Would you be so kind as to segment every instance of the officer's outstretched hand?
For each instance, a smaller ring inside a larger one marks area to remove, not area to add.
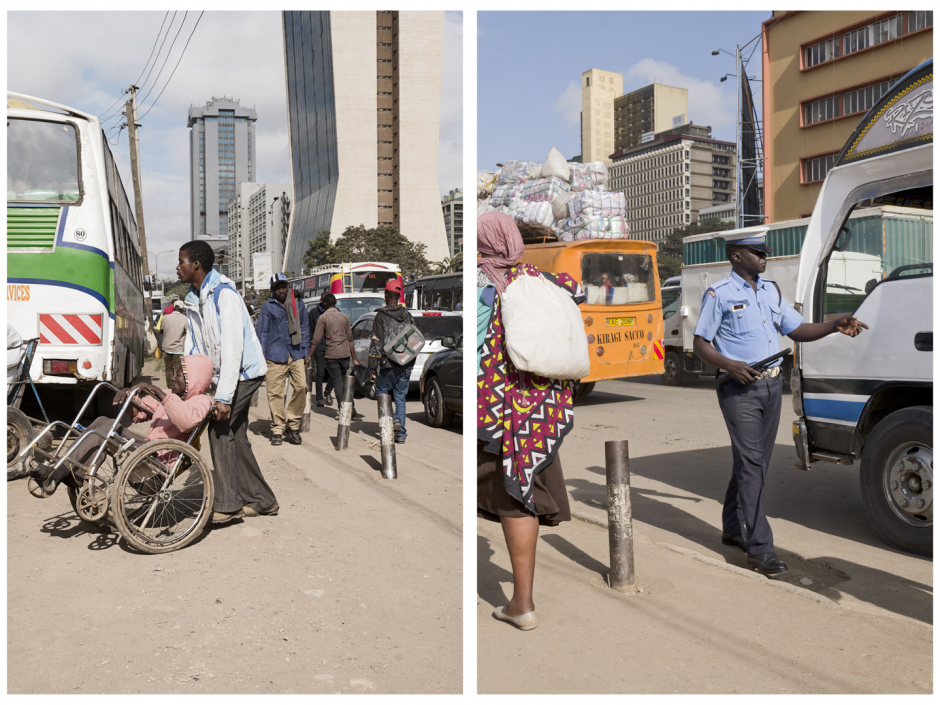
[[[760,372],[749,366],[746,362],[729,360],[724,366],[732,377],[734,379],[740,383],[745,385],[754,382],[760,374]]]
[[[863,329],[869,329],[869,326],[853,317],[841,317],[836,323],[836,329],[840,332],[850,337],[855,337],[861,333]]]

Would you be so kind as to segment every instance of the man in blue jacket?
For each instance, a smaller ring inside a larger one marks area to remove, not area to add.
[[[262,305],[258,316],[257,333],[268,368],[266,376],[267,396],[272,419],[271,445],[281,445],[286,424],[288,443],[301,445],[300,426],[305,403],[307,351],[310,343],[310,332],[307,313],[303,302],[295,296],[284,274],[278,272],[270,279],[271,298]],[[289,379],[293,395],[285,407],[285,384]]]

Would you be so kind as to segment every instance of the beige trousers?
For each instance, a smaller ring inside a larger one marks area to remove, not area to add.
[[[278,363],[267,360],[268,371],[265,378],[267,390],[267,397],[272,419],[271,435],[283,435],[285,424],[285,383],[289,380],[292,390],[292,395],[286,406],[286,424],[287,428],[300,431],[301,419],[305,404],[306,380],[304,359],[300,358],[287,363]]]

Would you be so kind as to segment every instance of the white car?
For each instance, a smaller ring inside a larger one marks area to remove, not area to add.
[[[386,301],[382,293],[345,293],[336,295],[336,308],[350,319],[350,324],[355,324],[361,316],[384,306]],[[319,304],[319,298],[308,297],[303,300],[308,313]],[[314,331],[310,330],[311,339]]]
[[[425,338],[426,342],[424,347],[418,355],[410,377],[409,391],[418,389],[425,364],[431,355],[445,349],[441,342],[445,336],[456,338],[462,337],[462,312],[452,312],[416,310],[409,310],[416,326]],[[375,312],[370,312],[362,316],[355,324],[352,329],[357,358],[361,364],[367,364]]]

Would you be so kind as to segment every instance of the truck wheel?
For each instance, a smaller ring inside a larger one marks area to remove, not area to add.
[[[862,456],[860,477],[862,494],[867,513],[880,535],[891,545],[903,550],[922,555],[932,555],[932,467],[933,463],[932,442],[932,406],[909,407],[892,413],[878,423],[867,441]]]
[[[588,395],[592,393],[595,387],[596,383],[594,382],[587,383],[579,383],[577,389],[577,395],[575,401],[576,402],[587,397]]]
[[[660,376],[664,385],[671,386],[678,386],[682,384],[684,380],[683,361],[677,352],[671,350],[666,352],[664,360],[664,373]]]

